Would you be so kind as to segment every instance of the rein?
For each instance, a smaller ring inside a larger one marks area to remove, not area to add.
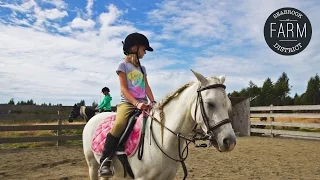
[[[144,110],[143,112],[147,114],[151,119],[150,129],[152,137],[159,150],[169,158],[174,161],[179,162],[183,165],[182,166],[184,172],[184,176],[183,180],[185,180],[188,174],[188,172],[184,161],[187,159],[189,151],[188,149],[188,145],[192,142],[195,143],[196,140],[208,140],[209,138],[209,136],[200,137],[196,137],[196,134],[191,138],[186,137],[180,134],[181,133],[176,133],[162,124],[159,120],[154,117],[149,113]],[[178,140],[178,149],[179,159],[174,158],[169,155],[162,149],[157,141],[156,142],[155,136],[153,130],[153,122],[155,121],[163,127],[173,134],[177,136]],[[182,152],[181,151],[181,139],[183,139],[186,141],[186,145]],[[186,153],[185,157],[183,157],[185,150],[186,152]],[[201,147],[207,147],[205,146],[198,146]]]

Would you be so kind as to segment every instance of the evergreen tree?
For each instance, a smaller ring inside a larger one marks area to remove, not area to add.
[[[79,106],[85,106],[85,102],[86,101],[82,100],[78,103],[76,104]]]
[[[296,93],[295,92],[294,101],[294,105],[301,105],[301,97]]]
[[[8,104],[13,105],[15,105],[14,99],[12,97],[9,102],[8,103]]]
[[[32,98],[31,100],[26,100],[28,101],[24,104],[27,105],[37,105],[33,102]]]
[[[95,108],[98,106],[98,103],[97,103],[94,101],[93,100],[92,107]]]
[[[268,77],[264,82],[262,86],[261,91],[259,98],[260,106],[268,106],[274,103],[275,99],[274,89],[274,85],[271,79]]]
[[[259,100],[258,96],[260,95],[261,89],[262,88],[260,88],[255,84],[251,81],[249,81],[249,86],[246,90],[247,93],[250,98],[251,96],[251,101],[252,99],[251,104],[252,106],[256,106],[259,105],[258,99]]]
[[[315,77],[311,77],[309,81],[308,80],[308,85],[305,93],[306,103],[312,105],[320,104],[320,79],[317,73]]]
[[[291,89],[290,90],[289,79],[286,73],[284,71],[277,81],[274,86],[275,95],[276,99],[275,105],[283,105],[284,103],[285,98],[288,97],[289,94]]]

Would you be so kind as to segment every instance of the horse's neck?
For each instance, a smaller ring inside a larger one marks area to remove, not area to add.
[[[191,105],[195,102],[196,98],[196,93],[197,83],[194,83],[194,84],[182,91],[178,97],[176,97],[170,101],[165,105],[163,109],[164,115],[164,125],[171,130],[176,133],[180,133],[185,136],[188,136],[195,124],[195,122],[192,118],[191,111]],[[163,139],[163,144],[174,144],[178,142],[176,136],[172,133],[165,129],[163,130],[165,131]],[[158,114],[159,116],[159,111]]]
[[[88,118],[85,112],[86,107],[85,106],[81,106],[80,109],[80,116],[84,118],[86,121]]]
[[[191,131],[195,124],[195,122],[192,118],[191,109],[192,104],[196,101],[196,90],[198,85],[199,84],[195,83],[194,84],[187,88],[183,91],[181,92],[180,96],[177,97],[177,99],[173,99],[173,101],[168,103],[167,107],[164,108],[165,113],[166,115],[167,112],[168,116],[166,116],[167,120],[165,123],[169,126],[178,131],[184,135],[188,135]]]

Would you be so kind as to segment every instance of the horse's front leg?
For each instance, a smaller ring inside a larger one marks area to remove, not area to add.
[[[98,180],[98,170],[99,166],[97,162],[93,163],[88,163],[89,170],[89,174],[90,180]]]
[[[85,151],[84,152],[85,157],[89,170],[89,174],[90,180],[98,180],[98,171],[99,165],[95,158],[95,157],[92,151],[86,146],[84,146]]]

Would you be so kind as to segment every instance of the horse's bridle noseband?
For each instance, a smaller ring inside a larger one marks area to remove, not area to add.
[[[213,126],[210,127],[209,123],[209,119],[206,113],[204,108],[203,99],[201,93],[202,91],[215,88],[221,88],[225,89],[226,87],[225,85],[221,84],[214,84],[212,85],[211,85],[203,87],[199,86],[198,90],[197,91],[197,99],[195,111],[194,117],[196,120],[196,115],[198,106],[198,102],[200,104],[200,108],[202,117],[205,124],[208,129],[207,135],[208,134],[212,134],[214,130],[225,124],[230,123],[231,123],[231,120],[228,118],[220,121]]]

